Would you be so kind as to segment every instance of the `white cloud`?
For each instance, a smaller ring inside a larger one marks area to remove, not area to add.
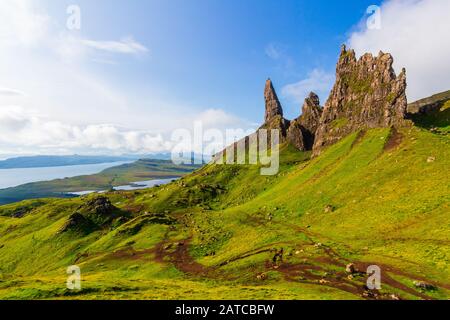
[[[132,37],[128,37],[120,40],[121,41],[99,41],[87,40],[81,39],[81,43],[86,46],[94,49],[106,51],[115,53],[130,54],[146,53],[150,50],[148,48],[136,41]]]
[[[310,92],[314,92],[321,97],[322,105],[325,101],[323,100],[326,99],[333,85],[334,79],[335,81],[335,76],[320,69],[314,69],[309,73],[307,78],[300,81],[296,83],[290,84],[282,88],[282,94],[298,103],[302,104]]]
[[[233,128],[247,128],[252,125],[252,124],[234,115],[228,113],[222,109],[208,109],[193,117],[192,122],[198,121],[202,122],[203,126],[206,128],[214,128],[222,130]]]
[[[101,152],[105,150],[115,153],[126,153],[131,152],[135,153],[156,152],[164,151],[170,149],[170,142],[166,142],[160,134],[153,134],[149,132],[130,130],[125,128],[121,128],[110,124],[101,124],[82,126],[76,126],[67,124],[57,121],[49,120],[39,115],[35,115],[28,112],[23,108],[15,106],[4,107],[0,107],[0,144],[4,149],[12,150],[16,148],[27,149],[38,154],[44,150],[53,153],[57,153],[61,150],[83,151],[89,153]]]
[[[171,129],[183,128],[193,136],[193,126],[195,122],[201,122],[202,126],[205,131],[212,128],[219,130],[225,135],[225,129],[238,128],[238,124],[244,125],[243,130],[247,129],[249,124],[244,122],[220,109],[210,109],[177,123],[181,127],[175,128],[173,124],[168,124],[166,132],[158,133],[151,131],[130,129],[111,124],[74,125],[49,119],[44,115],[29,111],[24,108],[16,106],[2,106],[0,110],[0,144],[2,153],[7,152],[12,153],[14,149],[17,154],[19,150],[25,150],[29,153],[44,153],[57,154],[61,153],[110,154],[163,152],[171,150],[175,142],[171,140]]]
[[[377,54],[379,50],[391,53],[395,60],[395,68],[398,72],[403,67],[407,68],[408,96],[410,101],[425,97],[438,92],[450,89],[450,39],[449,35],[450,21],[448,15],[450,11],[450,1],[446,0],[386,0],[381,7],[381,29],[367,29],[365,21],[361,21],[357,31],[353,32],[349,38],[348,44],[360,55],[366,52]]]
[[[10,88],[0,87],[0,95],[9,96],[25,96],[25,93],[19,90],[14,89]]]
[[[2,0],[0,6],[0,21],[3,21],[0,25],[0,41],[2,45],[15,46],[27,46],[27,47],[36,45],[44,38],[48,31],[50,19],[48,15],[40,11],[35,2],[27,0]]]

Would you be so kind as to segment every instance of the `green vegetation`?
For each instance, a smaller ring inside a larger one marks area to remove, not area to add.
[[[109,190],[117,186],[126,185],[138,181],[144,181],[158,179],[162,179],[177,178],[191,172],[201,166],[195,165],[174,165],[171,161],[163,160],[142,159],[130,164],[126,164],[106,169],[100,173],[91,175],[40,182],[31,183],[15,187],[0,190],[0,204],[6,204],[28,199],[55,197],[63,198],[74,197],[66,194],[72,192]]]
[[[344,75],[342,78],[343,83],[348,87],[350,88],[353,93],[358,94],[372,94],[373,92],[372,86],[373,80],[371,77],[367,77],[362,79],[359,76],[357,72],[354,71]]]
[[[352,134],[324,151],[319,157],[309,159],[310,154],[299,152],[286,144],[281,147],[280,172],[274,176],[260,176],[259,166],[243,165],[208,165],[168,185],[141,191],[106,193],[107,201],[94,195],[71,199],[32,200],[0,207],[0,298],[7,299],[228,299],[355,299],[370,298],[364,290],[366,266],[376,264],[382,269],[382,287],[378,297],[388,298],[394,295],[407,299],[450,299],[450,247],[449,230],[450,177],[448,173],[450,158],[449,137],[412,126],[394,134],[388,129],[375,129]],[[66,268],[74,263],[82,269],[82,291],[66,290]],[[413,281],[424,281],[435,286],[435,290],[418,289]],[[362,272],[351,275],[345,273],[345,266],[351,262]]]
[[[347,125],[349,120],[346,118],[340,118],[335,120],[331,123],[331,127],[335,129],[338,129],[346,126]]]

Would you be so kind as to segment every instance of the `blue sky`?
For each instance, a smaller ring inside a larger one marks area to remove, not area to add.
[[[0,7],[0,89],[0,154],[135,153],[158,152],[170,149],[170,132],[181,127],[191,128],[194,121],[203,121],[205,126],[222,129],[232,127],[251,128],[262,122],[264,113],[263,88],[268,76],[272,79],[288,118],[298,117],[306,91],[313,90],[320,95],[323,105],[333,83],[335,67],[341,44],[346,43],[360,54],[382,50],[394,54],[396,70],[407,67],[410,101],[450,88],[450,46],[448,38],[449,22],[445,15],[450,6],[447,0],[349,0],[345,1],[269,0],[222,1],[218,0],[59,0],[2,0]],[[365,23],[369,15],[365,12],[370,5],[380,5],[382,22],[380,30],[368,30]],[[76,4],[81,9],[81,30],[69,30],[66,26],[68,6]]]
[[[261,121],[263,114],[262,88],[267,77],[271,77],[277,87],[288,117],[296,117],[299,112],[299,103],[282,95],[280,90],[283,86],[307,77],[310,71],[317,68],[329,72],[333,72],[340,46],[347,38],[349,30],[364,16],[368,6],[378,2],[371,0],[334,1],[279,0],[213,1],[209,0],[133,1],[108,0],[92,1],[77,1],[82,11],[82,35],[95,39],[108,39],[131,35],[150,50],[149,56],[139,59],[122,58],[118,66],[96,66],[111,79],[135,90],[150,88],[165,97],[186,102],[190,105],[220,107],[252,121]],[[51,10],[62,24],[66,18],[64,9],[74,1],[61,1],[51,6]]]

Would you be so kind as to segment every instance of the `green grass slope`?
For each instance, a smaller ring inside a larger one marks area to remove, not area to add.
[[[275,176],[260,176],[259,166],[223,165],[208,165],[169,185],[142,191],[108,193],[103,201],[90,196],[73,199],[53,199],[33,200],[0,207],[0,298],[7,299],[259,299],[450,299],[450,174],[450,140],[448,134],[436,133],[422,128],[412,127],[400,130],[378,129],[353,134],[329,148],[317,158],[309,160],[309,154],[299,152],[286,145],[281,148],[280,172]],[[379,292],[365,289],[366,268],[370,265],[379,265],[382,273],[382,287]],[[78,264],[82,273],[82,289],[74,292],[66,288],[66,267]],[[344,268],[351,262],[359,272],[348,274]],[[427,289],[418,287],[415,283],[424,282],[430,285]]]

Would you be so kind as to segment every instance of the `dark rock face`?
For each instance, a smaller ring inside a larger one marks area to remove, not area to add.
[[[313,154],[318,155],[324,147],[335,143],[348,134],[364,128],[387,127],[404,125],[407,105],[406,92],[406,72],[404,68],[397,77],[393,69],[393,59],[391,55],[380,52],[376,58],[370,54],[365,54],[357,61],[354,50],[348,50],[343,46],[336,70],[336,82],[325,105],[314,144]]]
[[[283,111],[272,83],[270,79],[266,82],[264,94],[265,98],[265,122],[260,129],[268,129],[266,130],[276,129],[280,130],[280,142],[285,142],[287,141],[300,150],[312,150],[315,132],[319,124],[321,110],[318,96],[312,92],[306,99],[303,108],[303,115],[291,122],[283,117]]]
[[[82,234],[87,234],[94,230],[95,230],[96,226],[88,219],[81,214],[77,212],[73,214],[72,214],[61,228],[58,233],[65,233],[70,231],[84,233]]]
[[[287,141],[297,148],[299,150],[307,150],[306,146],[304,136],[303,128],[298,119],[296,119],[291,122],[287,132]]]
[[[287,140],[297,148],[304,151],[307,150],[311,150],[313,146],[316,132],[319,126],[322,113],[322,109],[320,105],[319,97],[315,93],[311,92],[305,100],[302,110],[302,115],[298,118],[292,121],[288,130],[287,135]]]
[[[283,119],[283,111],[274,88],[270,79],[269,78],[266,82],[265,91],[264,89],[265,105],[265,123],[269,123],[270,122],[275,118],[279,116]]]

